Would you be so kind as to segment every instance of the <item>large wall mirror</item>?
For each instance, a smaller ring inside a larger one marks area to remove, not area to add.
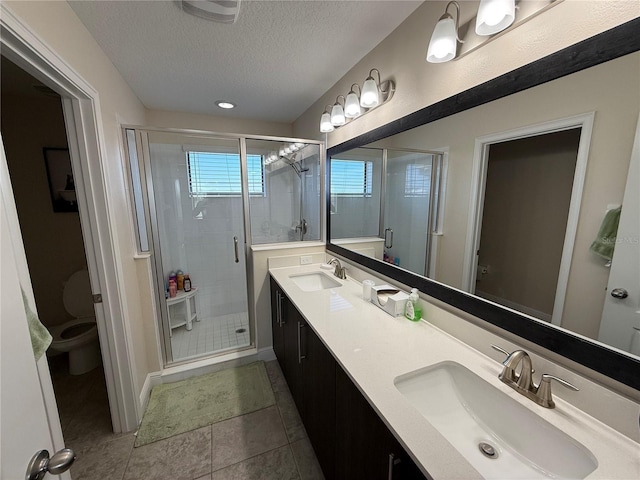
[[[329,149],[327,211],[328,249],[474,315],[636,389],[640,389],[640,301],[637,290],[640,279],[639,201],[625,197],[625,191],[638,193],[638,167],[630,168],[640,111],[640,18]],[[614,224],[619,224],[618,241],[612,243],[598,237]],[[626,276],[634,285],[613,284]]]

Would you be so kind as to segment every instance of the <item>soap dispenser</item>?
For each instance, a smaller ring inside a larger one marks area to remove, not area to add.
[[[422,316],[422,310],[419,301],[419,296],[417,288],[413,288],[406,303],[405,310],[405,317],[412,321],[419,321]]]

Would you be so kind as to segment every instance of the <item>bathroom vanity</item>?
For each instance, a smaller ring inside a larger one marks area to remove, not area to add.
[[[634,441],[555,395],[555,409],[543,408],[498,380],[503,365],[436,327],[433,321],[461,321],[453,313],[422,300],[427,321],[411,322],[402,317],[392,317],[362,298],[362,284],[351,277],[338,279],[318,265],[270,268],[274,350],[326,478],[380,479],[431,478],[437,479],[502,478],[640,478],[640,446]],[[589,380],[574,376],[570,379],[579,388],[589,388]],[[536,382],[547,371],[535,371]],[[613,407],[615,394],[606,396]]]

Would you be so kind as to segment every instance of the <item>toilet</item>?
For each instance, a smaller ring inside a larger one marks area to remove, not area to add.
[[[98,366],[101,362],[101,354],[99,346],[95,315],[88,271],[83,270],[73,273],[64,286],[63,295],[63,303],[66,311],[76,318],[63,324],[48,328],[53,338],[50,348],[52,354],[68,352],[69,358],[69,374],[74,375],[81,375],[90,371]]]

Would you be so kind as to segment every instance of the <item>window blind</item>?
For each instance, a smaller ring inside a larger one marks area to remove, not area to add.
[[[405,197],[427,197],[430,195],[431,175],[431,166],[422,164],[410,164],[406,166],[405,187]]]
[[[369,161],[331,159],[331,194],[341,196],[358,196],[362,197],[371,196],[372,190],[372,182],[373,162]]]
[[[241,196],[242,188],[239,154],[207,152],[187,152],[189,184],[189,189],[191,196],[203,197],[220,196]],[[264,184],[264,175],[261,155],[247,155],[247,166],[249,189],[250,195],[265,195]]]

